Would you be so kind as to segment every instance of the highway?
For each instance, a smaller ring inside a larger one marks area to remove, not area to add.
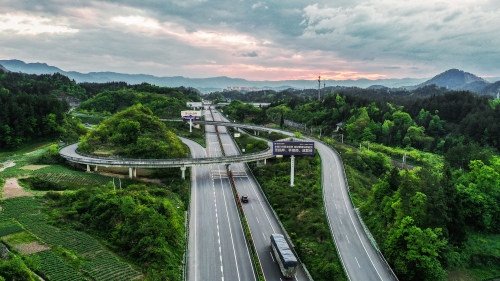
[[[194,281],[217,280],[226,280],[237,281],[256,280],[255,275],[248,250],[229,179],[224,165],[192,167],[191,178],[192,182],[191,191],[189,232],[187,280]],[[194,158],[209,156],[216,157],[222,156],[218,139],[213,126],[206,126],[206,140],[207,146],[206,150],[197,143],[186,139],[182,139],[189,147]],[[211,121],[210,113],[204,117]]]
[[[320,154],[322,163],[322,176],[323,198],[329,224],[334,236],[336,246],[340,254],[343,263],[350,280],[364,280],[362,281],[379,280],[383,281],[390,280],[397,280],[391,269],[385,262],[380,253],[374,248],[364,230],[356,214],[348,193],[347,182],[342,162],[339,155],[330,147],[313,139],[309,139],[309,141],[315,141],[315,147]]]
[[[237,190],[240,195],[249,194],[249,203],[244,203],[243,206],[247,221],[251,231],[254,243],[256,247],[265,278],[267,280],[275,280],[277,281],[284,280],[278,265],[271,253],[270,240],[270,235],[274,233],[284,234],[281,229],[278,222],[274,216],[264,197],[261,193],[255,180],[248,170],[247,165],[243,163],[231,164]],[[241,154],[232,138],[227,132],[226,128],[219,126],[220,136],[227,156]],[[300,266],[296,278],[291,280],[309,280]],[[215,120],[224,118],[218,112],[214,111]]]
[[[360,222],[355,211],[349,196],[347,182],[341,158],[333,148],[324,144],[316,139],[306,137],[305,140],[315,142],[315,147],[318,151],[321,157],[322,165],[322,184],[324,204],[329,225],[334,237],[335,243],[338,250],[348,277],[351,281],[390,280],[398,280],[392,270],[387,264],[382,256],[371,243]],[[247,129],[279,132],[291,136],[294,134],[283,130],[244,124]],[[250,196],[253,191],[243,188],[241,192],[247,192]],[[228,126],[241,127],[236,124],[224,124]]]
[[[224,165],[213,165],[209,167],[193,167],[194,181],[192,195],[193,212],[191,216],[195,222],[194,231],[196,247],[191,247],[191,231],[190,235],[190,265],[189,280],[254,280],[254,275],[230,186]],[[331,230],[344,267],[350,280],[398,280],[381,255],[370,242],[355,212],[349,197],[347,181],[340,156],[330,147],[313,138],[304,138],[309,141],[314,141],[322,160],[322,173],[323,199],[329,225]],[[266,280],[278,280],[279,271],[277,265],[270,256],[269,237],[270,233],[280,233],[278,225],[257,186],[254,179],[249,174],[245,164],[233,164],[233,170],[237,175],[235,179],[238,193],[250,195],[250,203],[243,205],[264,272]],[[234,142],[222,126],[242,127],[269,132],[274,131],[290,135],[294,133],[276,129],[244,124],[225,123],[217,112],[217,122],[194,122],[207,125],[206,136],[209,157],[218,157],[222,156],[213,125],[218,124],[220,129],[222,142],[228,157],[216,159],[232,159],[225,163],[235,163],[239,156],[229,156],[239,154]],[[75,158],[77,163],[84,163],[85,157],[76,153],[74,145],[61,150],[61,155],[69,160]],[[125,162],[129,165],[137,163],[124,159],[114,159],[104,163],[113,166],[111,162]],[[206,159],[202,152],[195,152],[197,159],[191,159],[189,163],[196,163],[195,160]],[[157,165],[159,160],[143,160],[137,160],[146,165]],[[306,280],[303,272],[299,271],[297,280]],[[211,116],[206,114],[206,120],[211,120]],[[98,161],[93,158],[85,161]],[[195,251],[192,259],[191,251]]]

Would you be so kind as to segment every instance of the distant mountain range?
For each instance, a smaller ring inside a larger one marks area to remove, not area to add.
[[[18,60],[0,60],[0,65],[13,72],[19,72],[31,74],[50,74],[58,72],[69,77],[77,82],[93,82],[102,83],[116,81],[122,81],[132,84],[139,84],[144,82],[160,86],[177,87],[183,86],[196,88],[203,92],[219,91],[231,86],[246,87],[253,87],[263,89],[268,89],[281,90],[289,88],[316,88],[318,84],[316,80],[296,80],[274,81],[251,81],[243,79],[226,77],[200,78],[188,78],[180,76],[168,77],[160,77],[151,75],[139,74],[128,74],[112,72],[97,72],[83,73],[72,71],[66,71],[54,66],[50,66],[45,63],[28,63]],[[495,95],[500,89],[500,81],[495,83],[491,83],[470,73],[455,69],[451,69],[440,74],[429,80],[425,79],[408,78],[400,79],[386,79],[370,80],[366,79],[350,80],[326,80],[322,81],[322,85],[331,86],[338,86],[368,88],[402,88],[413,89],[424,86],[434,84],[441,87],[445,87],[451,90],[468,90],[483,94]]]
[[[462,90],[474,92],[481,94],[495,95],[500,89],[499,87],[500,81],[494,82],[496,83],[491,83],[473,74],[456,69],[450,69],[440,74],[425,82],[412,87],[407,87],[410,89],[414,89],[434,84],[434,85],[446,88],[450,90]]]

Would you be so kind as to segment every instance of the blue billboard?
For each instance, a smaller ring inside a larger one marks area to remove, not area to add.
[[[314,142],[305,142],[285,141],[273,141],[273,155],[289,155],[310,156],[314,156]]]

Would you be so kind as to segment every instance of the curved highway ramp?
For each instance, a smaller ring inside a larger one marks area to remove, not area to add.
[[[320,154],[322,163],[322,178],[323,196],[324,204],[329,225],[334,237],[335,243],[349,280],[354,281],[385,281],[398,280],[390,267],[385,260],[382,254],[372,244],[359,219],[350,200],[347,181],[342,161],[337,152],[331,147],[314,138],[305,138],[309,141],[315,141],[315,147]],[[211,122],[201,121],[195,123],[206,124],[211,124],[229,127],[242,127],[249,129],[269,132],[273,131],[293,136],[292,132],[253,125],[222,122]]]

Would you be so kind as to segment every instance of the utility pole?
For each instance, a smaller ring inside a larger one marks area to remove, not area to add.
[[[319,77],[318,75],[318,101],[321,101],[320,94],[321,79],[320,75]]]

